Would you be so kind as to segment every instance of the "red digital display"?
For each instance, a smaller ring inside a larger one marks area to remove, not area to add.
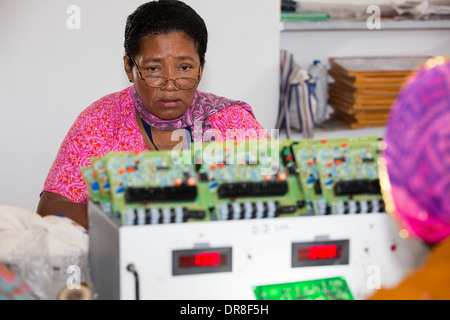
[[[292,243],[292,267],[297,267],[320,266],[330,265],[349,264],[349,240],[326,240],[324,241],[300,242],[296,243]]]
[[[221,254],[217,251],[213,251],[211,252],[205,252],[180,256],[179,259],[178,267],[181,268],[204,267],[208,267],[221,266],[226,265],[226,260],[227,256],[225,254]]]
[[[172,273],[177,276],[182,275],[217,272],[231,272],[232,268],[232,247],[226,247],[218,248],[217,248],[175,250],[172,252],[173,258]]]
[[[299,248],[297,251],[297,260],[299,261],[319,259],[331,259],[335,258],[338,259],[341,257],[343,249],[342,247],[335,244],[323,244],[321,245],[314,245],[307,247]]]

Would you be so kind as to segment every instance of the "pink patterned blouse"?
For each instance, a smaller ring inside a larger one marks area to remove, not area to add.
[[[87,188],[81,172],[80,167],[92,166],[91,157],[100,157],[111,151],[118,151],[122,152],[147,150],[146,146],[136,120],[135,105],[132,95],[133,87],[129,87],[121,91],[107,95],[92,104],[83,111],[79,115],[65,137],[45,181],[43,190],[59,194],[77,203],[86,203],[88,199],[86,193]],[[269,138],[267,133],[254,117],[250,105],[241,102],[238,104],[229,106],[214,113],[207,118],[208,126],[219,131],[224,139],[244,139]],[[211,101],[218,97],[211,94],[196,91],[206,100]],[[194,132],[194,142],[198,140]],[[205,134],[201,138],[205,140]]]

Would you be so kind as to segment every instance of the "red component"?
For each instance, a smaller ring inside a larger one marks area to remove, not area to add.
[[[214,266],[219,265],[220,261],[220,257],[219,252],[216,251],[211,253],[211,265]]]
[[[285,173],[283,172],[279,174],[278,173],[277,180],[279,181],[283,181],[287,179],[285,178],[287,178]]]
[[[302,248],[298,250],[297,255],[297,259],[300,260],[298,261],[311,259],[312,260],[316,259],[320,259],[339,258],[338,249],[339,249],[335,244],[332,244],[328,245],[319,245],[321,246],[314,245],[308,248]],[[306,254],[307,251],[307,256]]]
[[[184,268],[197,267],[201,267],[216,266],[220,265],[221,259],[220,255],[218,251],[211,252],[206,252],[189,255],[181,256],[179,259],[179,267]]]
[[[198,253],[196,256],[195,261],[195,265],[200,266],[198,265],[205,266],[215,266],[219,264],[220,263],[220,259],[219,252],[215,251],[216,252],[203,252],[202,254]]]
[[[329,244],[331,245],[328,245],[327,252],[328,256],[326,257],[331,258],[337,257],[336,256],[337,250],[337,246],[333,244]]]
[[[206,252],[201,255],[201,265],[204,266],[209,266],[211,263],[211,257],[210,253],[209,253]]]
[[[328,257],[328,247],[325,245],[320,245],[319,248],[318,253],[318,257],[319,259],[323,259]]]
[[[201,265],[202,259],[202,255],[199,253],[200,254],[196,254],[195,259],[195,265],[197,266]]]
[[[318,256],[319,247],[314,245],[309,248],[309,258],[312,259],[316,259]]]

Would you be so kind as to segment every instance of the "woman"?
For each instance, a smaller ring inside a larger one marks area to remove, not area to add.
[[[177,129],[185,129],[184,142],[199,141],[206,141],[212,138],[219,139],[233,139],[268,138],[267,133],[256,120],[250,106],[244,102],[230,100],[197,90],[204,68],[208,34],[204,21],[192,8],[180,1],[153,1],[140,6],[128,17],[125,30],[125,54],[124,59],[125,71],[129,79],[134,85],[123,90],[106,96],[95,102],[80,114],[67,134],[45,181],[37,211],[42,216],[58,214],[64,214],[84,227],[88,228],[86,185],[79,168],[92,165],[90,157],[100,157],[111,151],[169,150],[179,144]]]
[[[406,278],[396,287],[391,289],[383,288],[376,292],[370,299],[414,299],[427,299],[446,300],[450,299],[450,129],[450,62],[441,56],[428,61],[409,81],[401,92],[392,108],[385,137],[386,146],[380,166],[380,180],[387,211],[398,221],[401,228],[400,234],[406,237],[411,236],[422,240],[431,246],[431,253],[424,265]]]

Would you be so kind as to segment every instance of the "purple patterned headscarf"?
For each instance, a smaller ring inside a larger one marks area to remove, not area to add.
[[[133,98],[135,106],[141,118],[151,126],[157,129],[164,130],[174,130],[184,128],[190,126],[194,126],[194,122],[201,122],[202,124],[203,131],[210,129],[211,125],[208,119],[210,116],[223,109],[232,106],[238,105],[250,113],[254,118],[254,114],[251,107],[247,104],[241,101],[231,100],[209,93],[198,91],[196,91],[193,101],[191,105],[184,114],[177,118],[169,120],[164,120],[157,117],[147,111],[144,106],[134,86],[133,87]]]
[[[386,148],[384,152],[384,156],[391,187],[391,193],[395,208],[394,216],[412,236],[418,237],[429,243],[436,243],[445,240],[450,234],[450,60],[439,57],[430,60],[411,77],[400,92],[393,106],[389,117],[385,136]]]

